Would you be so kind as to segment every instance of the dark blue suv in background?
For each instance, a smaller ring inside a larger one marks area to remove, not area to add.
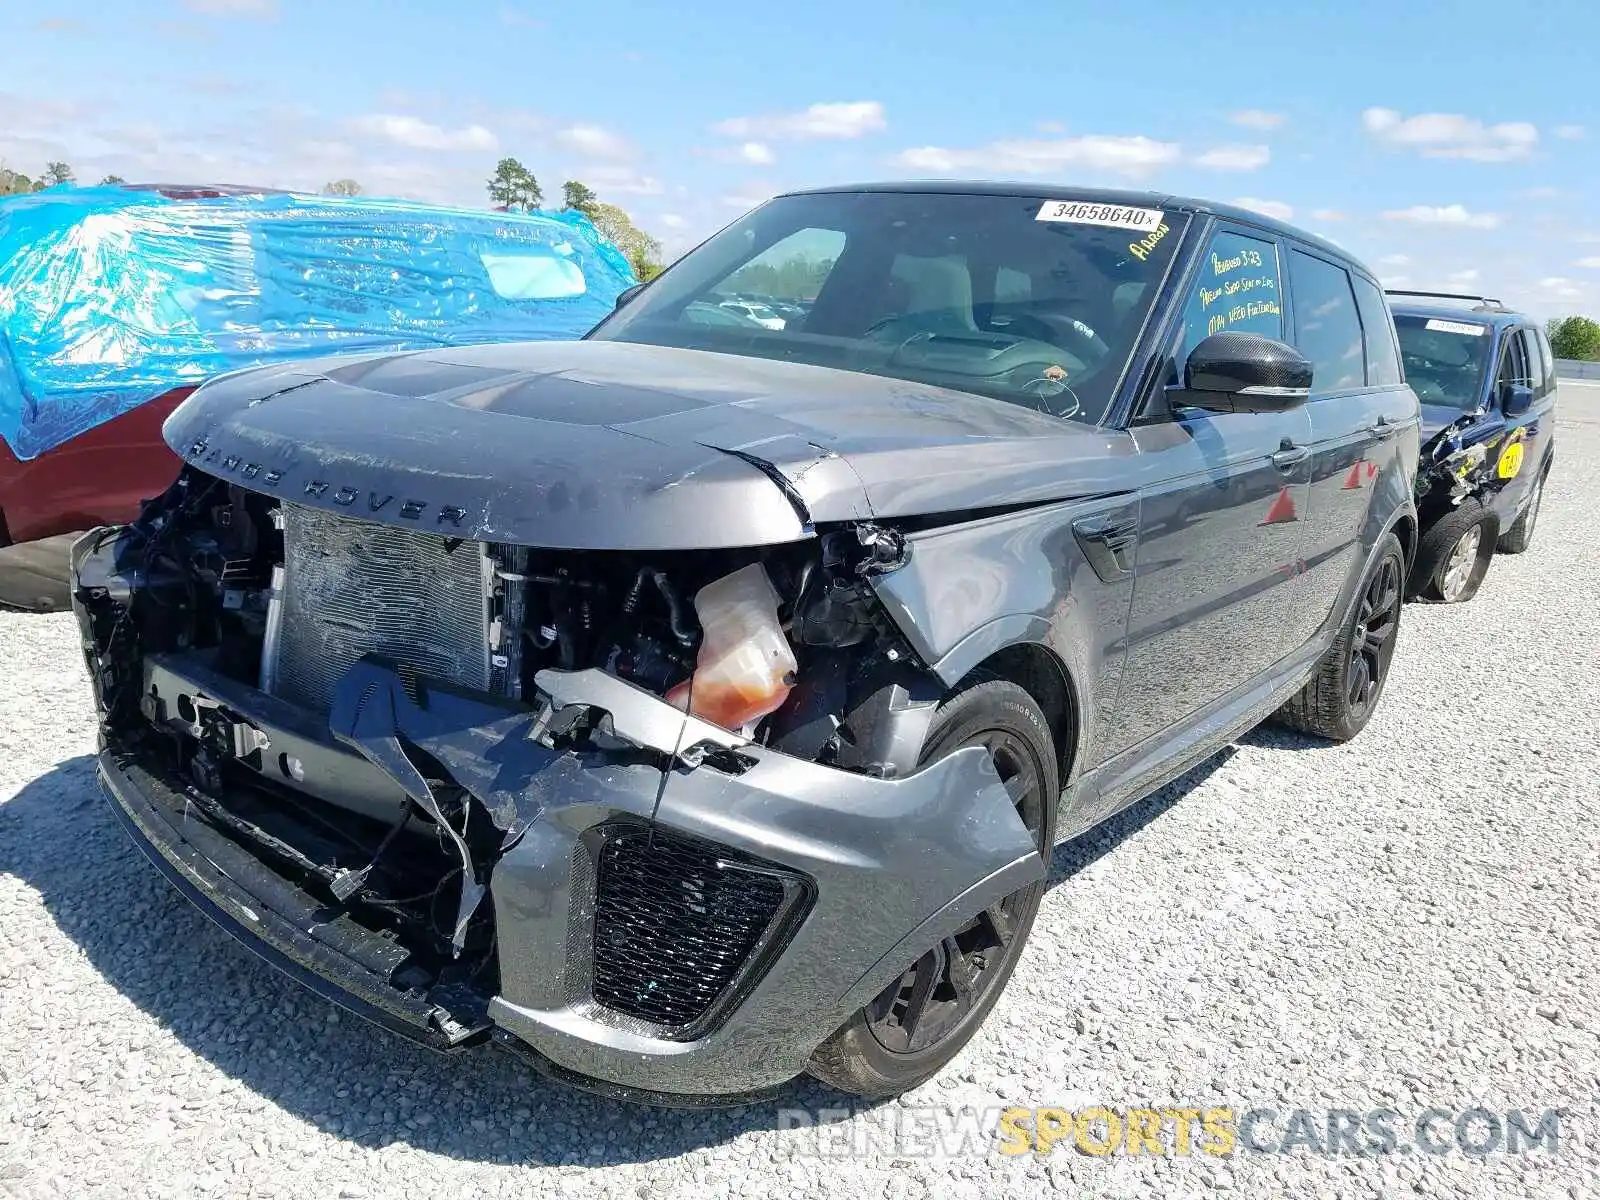
[[[1417,481],[1417,502],[1421,534],[1408,590],[1411,597],[1449,603],[1468,601],[1478,590],[1495,552],[1521,553],[1530,546],[1546,479],[1553,461],[1556,384],[1553,355],[1545,334],[1532,320],[1491,299],[1468,295],[1390,290],[1389,294],[1407,379],[1422,404],[1424,445]]]

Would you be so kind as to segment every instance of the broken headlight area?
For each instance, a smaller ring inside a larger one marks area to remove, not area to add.
[[[1468,437],[1482,422],[1482,412],[1469,412],[1439,431],[1422,447],[1420,464],[1415,483],[1415,496],[1419,507],[1425,513],[1458,506],[1467,498],[1497,490],[1506,482],[1497,477],[1495,469],[1497,451],[1501,449],[1501,438],[1471,441]]]
[[[495,906],[487,901],[494,868],[577,772],[652,768],[667,788],[675,771],[743,772],[756,746],[855,773],[891,778],[913,771],[939,687],[882,610],[870,580],[906,561],[907,545],[895,530],[866,523],[824,531],[803,542],[738,551],[570,551],[478,542],[283,502],[189,469],[129,527],[90,533],[74,547],[75,603],[109,745],[169,779],[188,799],[184,816],[257,857],[316,901],[320,919],[348,921],[397,954],[388,983],[411,994],[456,996],[451,1028],[464,1029],[496,986]]]

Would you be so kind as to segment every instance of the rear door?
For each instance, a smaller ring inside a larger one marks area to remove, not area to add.
[[[1310,424],[1304,406],[1280,414],[1218,413],[1185,407],[1132,428],[1140,453],[1151,459],[1145,477],[1161,481],[1140,491],[1138,547],[1122,691],[1103,753],[1114,753],[1160,732],[1261,675],[1298,646],[1288,628],[1302,602],[1298,564],[1303,556],[1302,517],[1308,497]],[[1281,250],[1274,236],[1250,227],[1222,223],[1212,233],[1183,302],[1181,330],[1174,335],[1171,354],[1178,365],[1207,334],[1227,330],[1283,338]]]
[[[1370,511],[1379,480],[1396,470],[1396,447],[1406,441],[1414,448],[1413,414],[1396,397],[1403,387],[1391,319],[1377,287],[1338,261],[1296,245],[1287,251],[1293,343],[1313,365],[1312,397],[1307,407],[1311,430],[1310,500],[1305,525],[1307,602],[1289,616],[1300,642],[1308,641],[1329,618],[1338,599],[1363,558]],[[1356,287],[1373,289],[1364,323]]]

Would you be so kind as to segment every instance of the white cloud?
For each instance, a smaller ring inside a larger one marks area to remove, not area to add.
[[[1261,131],[1270,131],[1282,127],[1288,119],[1284,114],[1257,109],[1243,109],[1229,113],[1229,119],[1233,124],[1249,129]]]
[[[1555,137],[1565,140],[1580,140],[1586,136],[1586,130],[1584,126],[1575,124],[1564,124],[1556,127],[1553,131]]]
[[[610,193],[621,193],[637,195],[659,195],[665,190],[662,182],[654,177],[642,174],[630,167],[622,165],[588,165],[583,170],[584,182],[588,183],[603,195]]]
[[[744,162],[761,165],[769,165],[775,162],[775,156],[771,148],[762,142],[752,141],[743,143],[739,148],[738,157]]]
[[[1581,268],[1590,269],[1600,269],[1600,256],[1589,256],[1576,261],[1575,265]]]
[[[1336,222],[1346,220],[1346,215],[1340,210],[1328,208],[1321,208],[1312,211],[1311,216],[1313,220],[1324,222]]]
[[[1448,275],[1447,279],[1450,284],[1455,286],[1470,284],[1476,281],[1479,277],[1479,270],[1469,268],[1456,271]]]
[[[1427,157],[1464,159],[1482,162],[1505,162],[1529,157],[1538,142],[1538,130],[1528,122],[1505,122],[1492,125],[1460,114],[1430,113],[1407,117],[1392,109],[1374,107],[1364,111],[1362,118],[1366,131],[1386,145],[1418,151]]]
[[[1031,174],[1050,174],[1069,169],[1081,169],[1137,177],[1178,161],[1181,153],[1178,144],[1158,141],[1142,136],[1090,135],[1076,138],[1004,140],[978,148],[958,149],[931,146],[909,149],[896,156],[895,164],[908,169],[941,174],[965,171]]]
[[[1581,300],[1587,293],[1587,289],[1570,279],[1558,276],[1549,276],[1541,279],[1535,284],[1535,289],[1541,300],[1554,301]]]
[[[687,224],[687,219],[676,213],[665,213],[660,215],[659,222],[664,228],[675,230],[683,229]]]
[[[1290,204],[1279,201],[1249,197],[1240,197],[1231,202],[1238,207],[1247,209],[1278,220],[1287,221],[1293,218],[1294,210]]]
[[[503,5],[499,8],[498,15],[501,23],[511,27],[526,28],[541,28],[543,23],[537,19],[529,16],[518,9],[508,5]]]
[[[450,130],[414,117],[391,114],[371,114],[355,118],[347,123],[352,132],[414,149],[442,151],[467,151],[492,152],[498,149],[498,140],[488,129],[476,124]]]
[[[248,17],[269,18],[277,15],[277,0],[184,0],[184,7],[193,12],[210,15],[244,16]]]
[[[1396,253],[1384,256],[1378,260],[1379,265],[1392,266],[1403,266],[1409,264],[1411,260],[1408,255]]]
[[[1270,149],[1264,145],[1245,145],[1236,144],[1213,147],[1194,158],[1195,165],[1207,169],[1230,171],[1247,171],[1259,169],[1270,161]]]
[[[777,192],[767,183],[753,183],[733,192],[722,195],[719,199],[724,206],[743,211],[748,211],[769,200]]]
[[[1493,213],[1473,213],[1459,203],[1443,206],[1415,205],[1405,209],[1384,211],[1381,216],[1388,220],[1449,227],[1477,229],[1493,229],[1501,223],[1501,216]]]
[[[725,120],[714,126],[716,132],[741,139],[804,140],[848,140],[881,131],[887,127],[882,103],[875,101],[816,103],[799,112],[736,117]]]
[[[633,157],[633,148],[627,140],[612,132],[599,126],[590,124],[578,124],[558,131],[555,136],[557,141],[562,147],[589,158],[623,160]]]

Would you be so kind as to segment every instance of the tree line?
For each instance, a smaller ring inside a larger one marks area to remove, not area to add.
[[[1582,361],[1600,361],[1600,323],[1590,318],[1575,315],[1551,320],[1547,326],[1547,333],[1555,358]]]
[[[580,212],[625,254],[641,282],[654,277],[662,270],[660,242],[636,226],[622,207],[601,201],[591,187],[571,179],[563,184],[563,208]],[[540,208],[545,196],[536,178],[517,158],[502,158],[486,187],[494,207],[507,212],[529,212]],[[29,194],[50,187],[77,182],[73,169],[65,162],[48,162],[43,174],[35,180],[0,163],[0,196]],[[344,178],[325,183],[322,194],[351,197],[362,195],[364,189],[356,179]],[[126,183],[120,176],[108,175],[99,181],[102,186]]]
[[[629,214],[619,206],[601,201],[595,191],[580,181],[569,180],[562,184],[562,208],[579,212],[590,220],[598,230],[625,254],[641,282],[652,278],[662,270],[660,242],[635,225]],[[527,212],[539,209],[544,204],[544,192],[536,177],[516,158],[508,157],[500,160],[486,185],[489,198],[496,208],[512,212]]]
[[[67,163],[56,161],[47,163],[43,174],[35,179],[8,167],[4,162],[0,160],[0,196],[21,195],[41,191],[49,187],[76,182],[75,172]],[[125,183],[120,176],[108,175],[99,182],[103,185]]]

